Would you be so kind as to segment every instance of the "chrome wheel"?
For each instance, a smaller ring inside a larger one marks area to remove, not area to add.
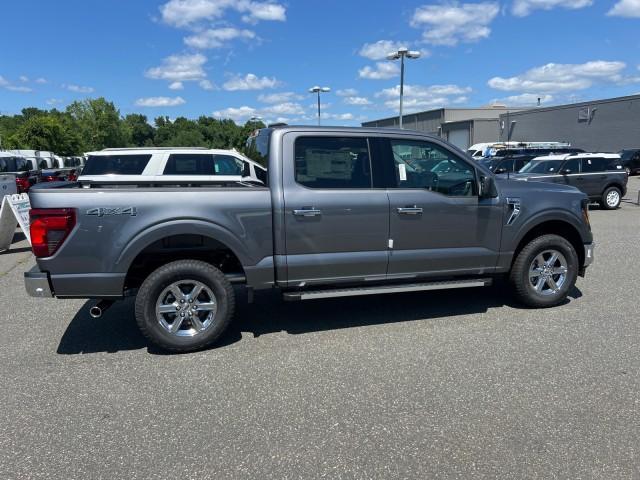
[[[216,298],[211,289],[201,282],[194,280],[182,280],[173,283],[164,289],[158,298],[156,305],[156,316],[157,320],[164,330],[173,335],[185,337],[192,337],[205,331],[214,321],[217,310]]]
[[[617,207],[620,202],[620,194],[617,190],[613,189],[614,190],[609,191],[606,196],[606,202],[608,207],[613,208]]]
[[[529,271],[529,282],[536,293],[545,296],[553,295],[559,292],[566,281],[567,277],[568,267],[567,261],[564,255],[558,251],[550,249],[544,251],[535,257],[530,266]]]

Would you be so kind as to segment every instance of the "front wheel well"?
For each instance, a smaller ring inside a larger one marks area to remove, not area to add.
[[[217,240],[203,235],[182,234],[167,237],[156,241],[144,248],[135,258],[129,267],[125,280],[124,289],[137,289],[151,273],[163,265],[176,260],[185,260],[190,259],[204,261],[214,266],[228,276],[243,278],[245,274],[241,262],[231,249]]]
[[[560,236],[569,241],[574,248],[579,259],[580,266],[584,265],[584,244],[578,230],[569,223],[559,220],[550,220],[542,223],[534,227],[526,233],[519,243],[514,253],[511,264],[512,266],[520,251],[530,242],[534,239],[543,235],[552,234]]]

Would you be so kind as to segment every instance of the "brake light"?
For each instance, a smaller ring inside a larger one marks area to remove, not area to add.
[[[30,209],[30,233],[33,253],[37,257],[47,257],[53,255],[63,243],[73,229],[76,223],[76,214],[75,209],[63,208],[65,209]]]
[[[28,191],[31,185],[29,179],[25,177],[17,177],[15,181],[16,181],[16,184],[18,193],[23,193]]]
[[[67,177],[67,181],[75,182],[77,180],[78,176],[76,170],[74,170],[70,172]]]

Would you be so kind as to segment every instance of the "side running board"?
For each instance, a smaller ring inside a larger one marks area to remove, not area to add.
[[[382,294],[419,291],[439,290],[459,288],[482,287],[492,285],[492,278],[481,278],[476,279],[430,282],[395,285],[385,285],[347,288],[314,290],[309,290],[286,292],[282,295],[286,301],[294,301],[341,297]]]

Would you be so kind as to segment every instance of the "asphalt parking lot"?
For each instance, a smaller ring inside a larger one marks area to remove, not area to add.
[[[564,306],[545,310],[520,309],[500,287],[447,292],[415,293],[285,304],[274,294],[262,294],[252,306],[240,302],[233,329],[218,348],[186,355],[167,355],[148,347],[134,324],[132,300],[118,303],[99,320],[89,318],[90,301],[30,299],[23,290],[22,274],[34,261],[24,239],[0,256],[0,289],[3,301],[0,342],[0,478],[278,478],[576,478],[637,478],[640,474],[640,206],[636,206],[640,177],[631,177],[628,197],[618,211],[591,210],[597,258]]]

